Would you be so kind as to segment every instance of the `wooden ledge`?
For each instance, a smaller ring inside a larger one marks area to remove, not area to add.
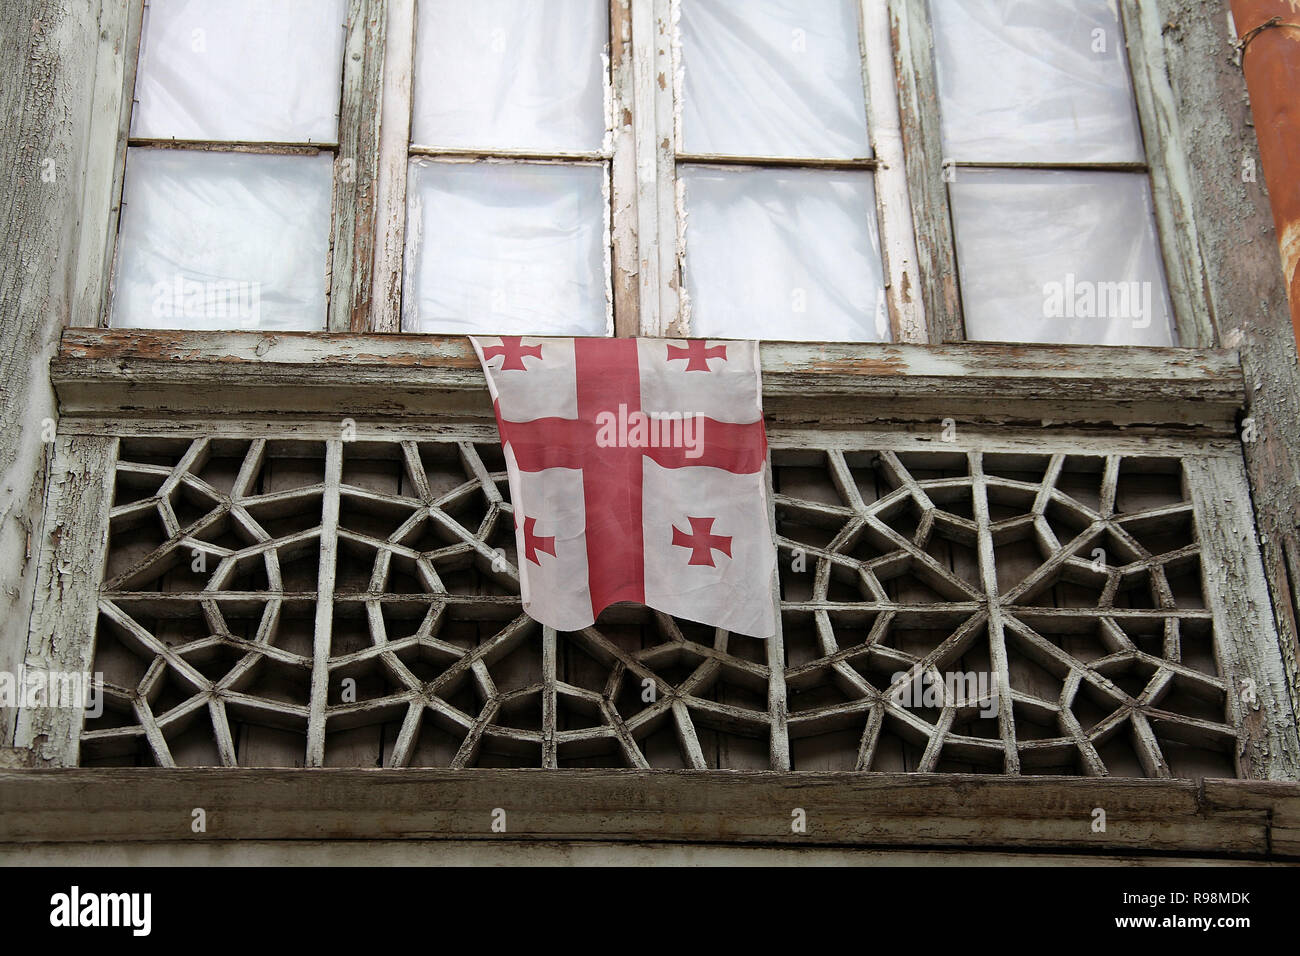
[[[1085,426],[1143,426],[1230,432],[1243,401],[1243,377],[1235,351],[966,344],[937,346],[764,342],[761,349],[766,410],[774,420],[848,423],[953,420],[992,423],[1056,421]],[[301,416],[383,415],[387,421],[491,419],[482,371],[466,336],[314,333],[142,331],[67,329],[51,371],[64,416],[170,418],[229,414]]]
[[[704,844],[989,849],[1017,852],[1165,854],[1227,859],[1300,860],[1300,784],[1225,780],[1187,781],[948,775],[698,771],[508,770],[118,769],[0,770],[0,842],[105,844],[247,840],[463,840],[669,842]],[[206,812],[207,832],[197,836],[190,829],[195,807]],[[807,833],[792,833],[792,813],[799,808],[806,814]],[[505,811],[505,833],[492,831],[493,812]],[[1106,812],[1105,832],[1093,832],[1098,807]]]

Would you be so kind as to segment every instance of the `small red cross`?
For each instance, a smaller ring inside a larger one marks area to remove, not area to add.
[[[526,559],[540,566],[541,562],[537,556],[539,551],[555,556],[554,544],[555,536],[541,536],[534,533],[536,519],[532,517],[525,517],[524,522],[525,554]]]
[[[673,529],[672,546],[691,548],[692,554],[688,564],[715,567],[711,552],[716,549],[731,558],[731,536],[713,535],[710,530],[716,518],[700,518],[687,516],[691,526],[691,532],[688,536],[674,525]]]
[[[720,358],[726,362],[726,346],[718,346],[708,347],[704,340],[689,340],[688,345],[684,346],[668,345],[668,361],[687,360],[687,365],[685,371],[711,371],[708,361],[712,358]]]
[[[528,356],[542,358],[542,345],[521,346],[521,336],[500,336],[502,345],[488,347],[483,349],[484,360],[488,360],[500,355],[504,360],[500,370],[527,370],[522,358]]]

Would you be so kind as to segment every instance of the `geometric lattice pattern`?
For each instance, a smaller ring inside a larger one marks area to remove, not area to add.
[[[733,635],[637,607],[615,606],[584,632],[556,633],[521,614],[508,489],[499,445],[459,441],[122,440],[93,669],[104,673],[106,712],[83,730],[81,763],[185,765],[771,768],[1159,776],[1234,775],[1235,729],[1225,722],[1226,699],[1201,582],[1195,520],[1176,460],[1060,455],[1022,456],[815,449],[772,451],[784,633],[774,642]]]
[[[82,763],[392,766],[769,766],[772,740],[766,643],[633,608],[614,608],[583,633],[557,634],[521,614],[508,487],[499,445],[456,442],[198,441],[174,444],[122,442],[94,667],[105,674],[107,712],[82,732]]]
[[[855,769],[1156,776],[1232,773],[1236,732],[1226,721],[1226,687],[1216,667],[1211,619],[1203,598],[1194,516],[1178,461],[1105,457],[828,451],[775,453],[778,521],[783,564],[807,570],[783,575],[790,735],[797,765],[810,763]]]

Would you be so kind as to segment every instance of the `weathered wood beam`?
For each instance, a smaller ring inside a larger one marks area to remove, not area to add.
[[[612,155],[610,172],[612,297],[615,334],[623,336],[639,334],[641,326],[639,246],[639,220],[636,139],[633,108],[635,101],[633,61],[631,0],[609,0],[610,33],[610,63],[609,132]]]
[[[386,0],[386,33],[380,131],[377,147],[378,162],[375,190],[376,235],[371,306],[371,328],[378,332],[397,332],[401,324],[402,261],[404,253],[414,56],[415,0]]]
[[[1045,777],[1003,778],[945,775],[635,771],[582,771],[579,786],[572,771],[481,770],[470,774],[445,770],[160,770],[131,768],[91,770],[0,770],[0,832],[8,844],[194,841],[190,826],[194,807],[206,809],[207,840],[580,840],[936,848],[943,847],[1190,854],[1221,858],[1300,859],[1300,785],[1230,781],[1088,780]],[[792,811],[806,811],[807,833],[792,833]],[[505,833],[491,830],[495,808],[505,810]],[[1092,829],[1096,807],[1107,813],[1104,833]]]
[[[1266,576],[1253,540],[1256,534],[1249,500],[1239,491],[1247,481],[1242,461],[1226,459],[1211,461],[1189,459],[1184,462],[1190,494],[1196,507],[1198,540],[1202,548],[1206,593],[1213,612],[1221,672],[1230,685],[1226,700],[1231,721],[1243,730],[1240,751],[1236,755],[1240,773],[1261,778],[1291,780],[1300,779],[1300,745],[1269,598]]]
[[[926,304],[922,296],[922,277],[909,194],[902,125],[893,60],[890,16],[885,4],[864,0],[859,5],[860,47],[863,52],[862,67],[868,114],[868,122],[877,168],[874,179],[877,198],[883,262],[893,342],[927,343]]]
[[[1235,781],[1205,780],[1202,786],[1202,799],[1205,807],[1212,813],[1228,809],[1237,812],[1248,809],[1267,810],[1270,816],[1269,827],[1270,848],[1278,857],[1300,857],[1300,794],[1295,783],[1256,782],[1243,786]]]
[[[932,35],[925,0],[889,0],[890,29],[892,33],[908,191],[916,227],[915,239],[922,282],[919,292],[926,306],[927,326],[931,343],[958,342],[964,337],[951,217],[949,211],[940,126],[940,112],[932,46]]]
[[[766,408],[772,420],[851,424],[886,420],[1009,423],[1062,423],[1176,428],[1181,433],[1230,434],[1244,400],[1238,357],[1230,351],[1179,349],[1116,349],[1052,346],[819,344],[767,342],[761,348]],[[459,336],[232,332],[157,332],[68,329],[51,372],[65,415],[146,418],[224,413],[258,415],[382,415],[389,421],[492,416],[481,370],[467,339]]]
[[[1182,124],[1181,154],[1187,158],[1199,241],[1205,265],[1205,290],[1219,343],[1240,351],[1248,401],[1242,425],[1246,462],[1255,504],[1257,529],[1293,700],[1300,700],[1300,372],[1288,307],[1286,283],[1278,264],[1278,242],[1245,83],[1230,28],[1227,4],[1185,0],[1155,0],[1170,83],[1177,115],[1196,119]]]
[[[77,249],[75,288],[77,296],[70,320],[71,325],[94,327],[107,323],[108,297],[116,241],[137,66],[145,4],[143,0],[130,0],[124,3],[100,3],[99,36],[93,75],[95,89],[82,174],[81,236]]]
[[[92,266],[104,255],[104,237],[83,219],[85,193],[111,179],[111,160],[93,152],[102,135],[115,142],[118,116],[103,98],[109,78],[97,76],[96,60],[125,57],[121,24],[114,21],[120,2],[100,18],[100,3],[61,4],[45,0],[11,0],[0,9],[0,112],[5,118],[0,144],[0,233],[4,237],[0,263],[0,377],[4,394],[0,406],[0,664],[0,672],[16,673],[22,666],[42,531],[44,484],[52,450],[44,420],[54,423],[55,402],[44,367],[54,352],[58,326],[70,321],[81,301],[98,302],[98,289],[87,287],[77,273],[81,263]],[[0,743],[11,740],[15,711],[0,707]]]
[[[333,243],[328,326],[333,331],[362,331],[369,327],[375,247],[380,152],[379,145],[387,17],[385,0],[350,0],[345,45],[338,149],[336,153],[333,204]]]
[[[1193,207],[1192,186],[1182,120],[1170,84],[1164,52],[1164,23],[1155,4],[1126,0],[1118,7],[1125,35],[1135,99],[1142,128],[1150,183],[1169,294],[1175,310],[1180,345],[1210,347],[1216,340],[1205,290],[1204,264]]]
[[[50,472],[51,513],[57,515],[39,549],[36,584],[37,600],[23,664],[24,674],[92,674],[98,602],[94,588],[76,587],[73,582],[102,579],[108,542],[108,512],[113,492],[117,446],[115,438],[60,438]],[[19,709],[14,742],[20,747],[30,748],[37,763],[56,766],[75,766],[84,711],[77,706],[50,706],[48,699],[43,706]]]

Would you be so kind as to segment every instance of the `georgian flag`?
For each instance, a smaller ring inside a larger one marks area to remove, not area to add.
[[[505,336],[472,338],[489,384],[506,460],[515,522],[523,608],[531,617],[560,631],[589,627],[606,606],[625,600],[740,634],[766,639],[776,632],[772,589],[776,552],[770,528],[765,475],[766,446],[757,344],[753,342],[614,338],[558,338]]]

